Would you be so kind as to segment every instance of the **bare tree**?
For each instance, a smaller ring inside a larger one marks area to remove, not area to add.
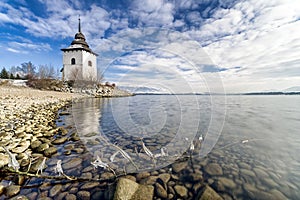
[[[76,68],[72,69],[70,73],[69,80],[81,80],[82,79],[81,70],[79,68]]]
[[[47,66],[49,65],[39,65],[38,72],[38,77],[41,79],[50,79],[54,78],[55,72],[55,70],[53,66],[51,65]]]

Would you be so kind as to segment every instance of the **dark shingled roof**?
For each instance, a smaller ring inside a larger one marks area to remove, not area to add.
[[[75,35],[75,37],[71,44],[68,48],[64,48],[60,50],[65,51],[80,50],[84,50],[93,54],[97,56],[99,55],[95,53],[89,48],[89,46],[86,41],[85,36],[81,32],[80,17],[79,19],[78,31]]]

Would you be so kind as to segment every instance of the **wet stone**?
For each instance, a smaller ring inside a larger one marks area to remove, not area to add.
[[[186,198],[188,197],[188,192],[187,188],[183,187],[185,186],[176,185],[175,184],[174,189],[176,193],[176,195],[177,193],[179,197]]]
[[[58,138],[53,141],[52,144],[62,144],[66,142],[67,141],[67,137],[60,137],[62,138]]]
[[[158,183],[155,183],[155,191],[156,195],[162,198],[167,198],[167,194],[168,196],[167,192],[163,187],[163,186]]]
[[[176,163],[172,164],[172,170],[176,173],[178,173],[187,167],[188,163],[186,162],[178,162],[180,163]]]
[[[142,172],[138,174],[137,173],[136,178],[138,181],[142,179],[146,178],[150,176],[150,173],[148,172]]]
[[[45,143],[44,143],[40,145],[39,146],[37,149],[38,152],[42,152],[49,148],[49,144]]]
[[[105,179],[111,179],[115,177],[113,173],[109,172],[103,172],[105,173],[101,174],[101,179],[107,180]]]
[[[197,195],[197,199],[202,200],[222,200],[223,198],[218,194],[210,187],[209,186],[205,186],[205,188]]]
[[[127,175],[123,177],[130,180],[131,180],[135,182],[136,182],[136,177],[135,177],[131,175]]]
[[[171,177],[171,175],[167,173],[162,173],[164,174],[160,174],[158,177],[165,183],[163,184],[167,184],[169,181]]]
[[[218,175],[222,175],[223,173],[223,171],[219,164],[215,163],[211,163],[207,165],[206,165],[204,169],[206,172],[207,173],[212,176]]]
[[[54,186],[50,189],[50,194],[49,192],[50,197],[54,197],[55,196],[61,191],[62,187],[62,185],[60,184],[58,184]]]
[[[87,191],[80,191],[77,193],[77,197],[80,199],[85,200],[89,200],[90,198],[90,193]]]
[[[59,193],[55,198],[55,200],[63,200],[68,194],[68,192],[61,192],[63,193]]]
[[[31,148],[34,149],[38,148],[42,143],[41,141],[37,140],[33,141],[31,143]]]
[[[82,162],[82,159],[80,158],[73,158],[71,159],[62,165],[62,167],[65,171],[66,170],[79,166]]]
[[[218,186],[221,185],[225,186],[226,188],[233,189],[237,186],[236,185],[233,180],[226,178],[222,177],[218,179]]]
[[[44,151],[44,155],[48,157],[49,157],[54,154],[57,153],[57,148],[55,147],[51,147],[49,148]]]
[[[6,196],[10,198],[11,197],[15,196],[15,195],[19,194],[20,190],[20,186],[14,185],[9,185],[11,186],[7,186],[5,190],[5,192]]]
[[[95,187],[99,186],[99,182],[88,182],[86,183],[81,186],[81,190],[88,190]]]
[[[76,200],[76,196],[73,194],[67,194],[65,198],[65,200]]]

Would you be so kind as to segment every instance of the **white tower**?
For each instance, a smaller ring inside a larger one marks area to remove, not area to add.
[[[92,51],[89,46],[85,40],[85,36],[81,32],[81,28],[80,19],[79,17],[78,31],[79,32],[75,34],[75,38],[69,47],[61,49],[63,52],[63,59],[62,80],[65,81],[73,80],[77,80],[96,81],[97,79],[97,54]]]

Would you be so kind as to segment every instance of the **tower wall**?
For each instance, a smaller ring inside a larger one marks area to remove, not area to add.
[[[82,79],[83,75],[82,74],[82,51],[80,50],[71,50],[69,51],[64,51],[63,54],[63,80],[66,81],[71,80]],[[75,60],[75,64],[71,64],[72,58],[76,59]]]
[[[95,55],[91,53],[86,51],[82,51],[82,64],[83,62],[82,72],[83,78],[84,80],[95,81],[97,80],[97,60],[96,55]]]

